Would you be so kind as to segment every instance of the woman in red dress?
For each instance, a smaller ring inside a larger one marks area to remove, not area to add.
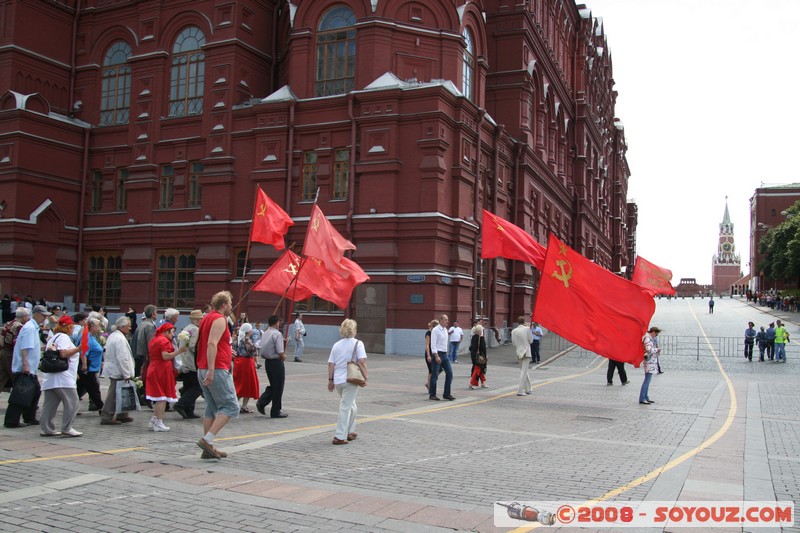
[[[166,322],[158,328],[148,347],[149,363],[146,379],[146,398],[153,402],[154,415],[150,420],[150,424],[153,430],[159,432],[171,429],[163,424],[163,418],[167,402],[176,402],[176,383],[172,360],[186,349],[175,350],[172,341],[175,331],[174,324]]]
[[[243,400],[240,409],[240,413],[244,414],[254,412],[247,406],[250,399],[258,399],[260,395],[258,378],[257,376],[255,360],[258,354],[258,351],[252,339],[253,328],[250,323],[243,323],[238,330],[238,343],[233,367],[233,376],[237,397]]]

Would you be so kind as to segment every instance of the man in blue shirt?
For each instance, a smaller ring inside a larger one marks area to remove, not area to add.
[[[532,363],[536,364],[540,362],[540,341],[543,335],[543,330],[540,325],[536,322],[531,322],[531,332],[533,337],[533,341],[531,345]]]
[[[32,381],[36,387],[32,404],[28,406],[23,406],[9,403],[5,416],[4,423],[5,428],[16,428],[40,423],[36,417],[41,391],[37,375],[37,371],[41,354],[40,324],[50,315],[45,306],[37,305],[33,307],[33,318],[27,322],[20,330],[12,357],[12,389],[18,381],[23,379]],[[22,415],[23,422],[19,422]]]
[[[766,351],[769,360],[773,360],[774,356],[775,344],[775,340],[776,332],[774,323],[770,323],[766,331],[766,338],[767,342]]]

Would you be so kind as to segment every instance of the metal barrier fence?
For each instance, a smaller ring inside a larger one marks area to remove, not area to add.
[[[744,357],[744,339],[740,337],[711,337],[689,336],[672,336],[658,335],[658,342],[664,355],[695,357],[698,361],[701,357],[712,356],[714,352],[720,357]],[[543,353],[557,353],[575,345],[550,331],[542,337],[540,348]],[[791,342],[786,344],[785,350],[788,357],[800,358],[800,343]],[[506,328],[500,332],[503,337],[503,344],[509,344],[511,328]],[[759,349],[757,343],[752,351],[754,359],[759,358]]]
[[[700,356],[711,356],[713,346],[713,352],[720,357],[744,357],[744,339],[740,337],[716,337],[682,336],[669,336],[659,335],[658,339],[659,345],[665,355],[688,356],[695,357],[699,360]],[[786,344],[785,350],[788,356],[800,354],[800,344],[791,342]],[[754,359],[759,357],[759,351],[758,344],[754,344],[753,353]]]

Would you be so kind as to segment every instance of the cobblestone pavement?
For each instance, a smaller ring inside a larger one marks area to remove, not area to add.
[[[370,385],[359,392],[359,438],[346,446],[331,446],[339,397],[326,391],[326,352],[307,350],[303,363],[288,362],[284,408],[290,418],[274,419],[251,413],[229,423],[216,445],[230,454],[225,460],[203,461],[195,443],[201,435],[201,423],[167,412],[168,433],[147,432],[148,410],[135,414],[135,423],[102,427],[96,414],[83,412],[74,425],[85,434],[77,439],[40,438],[38,427],[0,430],[0,531],[338,531],[494,531],[492,503],[498,500],[587,500],[615,491],[615,500],[800,500],[800,372],[797,358],[784,364],[750,362],[738,357],[719,358],[736,398],[732,403],[729,387],[714,358],[665,354],[662,361],[665,374],[654,376],[650,396],[658,402],[648,407],[637,404],[642,371],[628,367],[630,385],[606,386],[606,361],[581,349],[543,353],[543,363],[531,371],[535,387],[531,396],[516,397],[518,370],[512,347],[504,346],[489,351],[488,389],[468,390],[468,355],[455,367],[454,402],[429,402],[424,385],[426,368],[421,358],[369,355]],[[718,299],[714,315],[708,315],[706,301],[698,300],[659,300],[654,323],[673,336],[740,336],[750,319],[759,324],[778,315],[791,324],[790,333],[800,339],[797,315],[769,314],[738,299]],[[2,396],[0,413],[4,413],[7,396]]]

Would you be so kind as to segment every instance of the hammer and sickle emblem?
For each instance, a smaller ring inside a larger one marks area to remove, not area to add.
[[[505,232],[505,228],[502,226],[497,218],[498,217],[492,217],[496,225],[496,228],[498,231]]]
[[[265,216],[267,207],[266,204],[261,204],[258,209],[257,214],[257,216]]]
[[[297,275],[298,270],[298,266],[297,264],[292,262],[289,265],[284,271],[284,272],[288,272],[292,274],[293,276]]]
[[[320,224],[319,216],[316,216],[313,221],[312,224],[312,228],[315,232],[317,231]]]
[[[569,287],[569,281],[572,276],[572,267],[568,260],[556,260],[556,266],[560,269],[560,273],[554,271],[551,276],[563,282],[565,287]]]

